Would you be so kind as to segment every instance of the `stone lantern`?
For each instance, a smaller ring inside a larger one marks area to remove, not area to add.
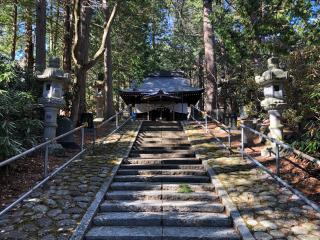
[[[41,75],[38,75],[37,77],[39,81],[43,82],[43,94],[39,101],[40,103],[44,105],[45,114],[44,127],[45,127],[44,132],[44,139],[51,139],[56,136],[57,120],[57,116],[60,109],[65,105],[65,101],[63,97],[64,91],[63,93],[64,85],[68,83],[70,78],[69,74],[64,73],[60,68],[60,59],[54,57],[49,59],[49,63],[48,66]]]
[[[103,118],[104,112],[104,97],[103,95],[104,81],[99,80],[97,81],[96,81],[94,86],[95,88],[96,107],[96,118]]]
[[[261,105],[264,109],[268,111],[270,123],[269,130],[270,128],[270,137],[279,140],[283,140],[283,126],[281,123],[281,119],[282,111],[286,105],[284,101],[285,94],[284,93],[284,84],[286,80],[287,82],[288,77],[288,73],[279,68],[279,59],[275,57],[268,58],[268,70],[263,73],[262,76],[257,76],[255,79],[256,83],[262,86],[265,98],[261,103]]]

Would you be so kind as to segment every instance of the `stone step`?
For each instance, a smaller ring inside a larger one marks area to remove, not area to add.
[[[102,240],[100,239],[109,240],[201,240],[239,240],[240,238],[238,234],[231,228],[217,227],[218,228],[208,227],[159,227],[151,226],[153,227],[119,226],[104,226],[102,227],[93,227],[86,235],[86,240]]]
[[[150,182],[113,182],[111,185],[111,189],[114,190],[164,190],[179,191],[183,191],[180,189],[188,188],[192,190],[193,192],[198,191],[212,191],[212,193],[215,189],[213,185],[211,184],[202,184],[204,183],[198,184],[184,184],[168,183],[164,184],[155,182],[148,183]]]
[[[202,161],[196,158],[166,158],[154,159],[156,158],[151,159],[131,158],[131,157],[129,158],[124,160],[123,163],[126,164],[192,164],[190,165],[198,164],[202,164]]]
[[[166,149],[145,149],[141,150],[133,149],[131,150],[131,154],[194,154],[194,152],[192,150],[188,149],[172,149],[174,150]]]
[[[200,170],[204,169],[204,166],[201,164],[194,165],[188,164],[184,165],[178,164],[122,164],[120,168],[121,169],[189,169]]]
[[[210,192],[198,192],[184,193],[180,193],[176,191],[161,191],[156,190],[138,191],[121,191],[115,190],[117,191],[111,191],[106,193],[106,199],[109,200],[159,200],[182,201],[214,201],[218,200],[218,196],[214,193]]]
[[[162,127],[158,126],[156,127],[143,127],[141,128],[141,132],[139,133],[148,132],[160,132],[158,131],[165,132],[180,132],[184,130],[180,127],[168,127],[166,126]]]
[[[136,138],[140,139],[155,138],[174,138],[172,139],[178,138],[182,138],[187,139],[187,136],[182,132],[166,132],[168,133],[160,132],[154,132],[150,133],[139,133],[138,137]]]
[[[182,128],[180,124],[181,123],[166,123],[162,124],[164,123],[158,124],[160,123],[153,124],[155,123],[149,124],[145,124],[145,123],[141,126],[144,128],[166,128],[170,127],[175,128]]]
[[[155,169],[151,170],[141,169],[121,169],[116,173],[119,175],[140,175],[147,176],[166,175],[174,176],[179,175],[183,175],[202,176],[208,176],[205,170],[184,169]]]
[[[188,140],[187,140],[183,138],[169,139],[171,138],[142,138],[144,139],[139,139],[134,143],[137,144],[158,144],[156,145],[152,145],[155,146],[170,145],[183,144],[187,144],[189,143]]]
[[[150,159],[151,158],[185,158],[195,157],[195,154],[193,153],[158,153],[154,154],[150,153],[137,153],[131,152],[130,155],[130,157],[148,158]]]
[[[109,212],[107,213],[98,214],[93,220],[93,223],[98,226],[163,226],[190,227],[190,226],[213,227],[231,227],[231,219],[224,214],[218,213],[209,213],[201,212],[203,213],[192,212],[188,213],[182,212]]]
[[[142,148],[140,149],[153,147],[158,148],[173,148],[171,149],[180,148],[190,148],[191,146],[191,144],[186,141],[186,143],[184,144],[167,144],[161,143],[161,145],[157,145],[160,147],[156,147],[154,146],[158,146],[153,143],[141,143],[135,142],[134,147],[137,148]]]
[[[190,150],[191,147],[187,145],[185,146],[163,146],[161,143],[161,146],[155,146],[154,144],[148,147],[145,147],[137,145],[134,145],[133,148],[134,151],[152,152],[161,151],[171,151],[169,152],[175,151],[186,150]]]
[[[216,202],[194,201],[173,201],[151,200],[139,201],[106,201],[101,204],[100,209],[101,212],[162,212],[160,211],[167,212],[205,212],[220,213],[224,212],[224,206],[220,203]]]
[[[161,129],[161,130],[169,128],[170,129],[182,129],[182,127],[179,123],[177,124],[148,124],[150,125],[146,124],[144,124],[140,127],[143,129]]]
[[[165,138],[174,139],[178,138],[183,139],[187,139],[186,135],[184,133],[180,133],[176,132],[174,133],[157,133],[143,134],[139,134],[137,138],[138,139],[145,139],[156,138],[167,139]]]
[[[153,144],[153,145],[154,146],[168,146],[168,145],[172,146],[180,144],[190,144],[190,142],[189,141],[185,139],[181,140],[171,140],[165,139],[158,138],[154,139],[149,139],[137,140],[135,144]],[[156,145],[154,145],[154,144],[158,144]]]
[[[158,135],[165,134],[175,134],[173,133],[184,134],[185,136],[185,133],[182,128],[175,128],[175,127],[172,129],[177,130],[181,130],[179,131],[170,131],[162,130],[165,128],[157,128],[160,130],[156,131],[156,128],[153,128],[152,131],[148,131],[147,128],[143,128],[143,130],[138,133],[141,134],[149,134],[149,135],[154,133],[155,134],[160,134]],[[168,128],[167,126],[166,129]]]
[[[203,176],[183,175],[179,175],[175,176],[165,175],[147,176],[143,175],[125,175],[119,176],[121,175],[117,175],[113,178],[115,182],[169,182],[190,183],[209,183],[211,179],[207,176]]]

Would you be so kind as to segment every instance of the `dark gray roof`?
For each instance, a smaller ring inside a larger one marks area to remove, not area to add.
[[[189,92],[201,90],[200,88],[196,88],[192,87],[189,83],[189,80],[183,77],[179,76],[151,76],[153,77],[149,77],[145,78],[141,84],[131,88],[123,90],[123,92],[134,92],[153,93],[157,92],[161,90],[168,93],[173,92]]]

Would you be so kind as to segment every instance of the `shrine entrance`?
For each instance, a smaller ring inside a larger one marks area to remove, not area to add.
[[[187,119],[190,104],[194,105],[198,102],[202,95],[204,89],[194,87],[190,85],[190,81],[178,73],[161,73],[159,74],[151,75],[139,84],[135,84],[129,89],[120,90],[120,95],[126,104],[131,104],[132,105],[138,119],[158,121],[162,120],[171,121],[178,121]]]

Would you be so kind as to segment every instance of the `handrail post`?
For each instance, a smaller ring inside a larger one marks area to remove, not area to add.
[[[81,128],[81,151],[85,150],[84,149],[84,136],[85,138],[84,134],[85,136],[84,128]]]
[[[46,144],[45,149],[44,164],[44,177],[46,178],[48,175],[48,167],[49,151],[49,144]]]
[[[205,128],[206,134],[208,131],[208,124],[207,115],[205,112]]]
[[[195,120],[195,116],[194,113],[195,109],[193,105],[191,105],[192,113],[192,120]]]
[[[94,126],[93,133],[93,151],[95,151],[96,140],[97,136],[97,130],[96,126]]]
[[[275,147],[276,145],[276,175],[279,176],[280,174],[280,155],[279,146],[276,142]]]
[[[118,112],[116,112],[116,128],[118,128],[119,119],[118,118]]]
[[[232,128],[228,127],[228,144],[231,151],[231,129]]]
[[[244,129],[242,125],[241,127],[241,155],[243,159],[244,157]]]

